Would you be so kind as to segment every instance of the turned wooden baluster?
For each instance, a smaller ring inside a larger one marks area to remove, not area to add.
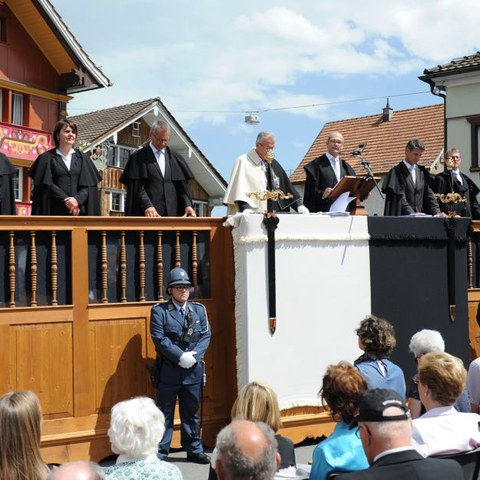
[[[36,239],[36,234],[35,230],[30,232],[31,242],[31,260],[30,264],[31,280],[31,301],[30,306],[37,306],[37,262]]]
[[[13,309],[15,306],[15,296],[16,280],[15,276],[16,272],[15,265],[15,256],[14,235],[15,235],[14,231],[10,231],[9,234],[9,275],[10,283],[9,287],[10,295],[10,299],[9,306]]]
[[[101,236],[102,234],[101,257],[101,264],[102,286],[102,303],[108,303],[108,268],[107,245],[107,232],[102,230]]]
[[[145,255],[144,236],[144,232],[140,230],[140,235],[139,258],[139,266],[140,282],[139,280],[140,286],[140,296],[139,301],[143,302],[146,300],[145,295]]]
[[[194,298],[198,298],[199,294],[198,289],[198,267],[197,244],[197,240],[198,232],[194,231],[193,230],[192,253],[192,280],[194,291]]]
[[[181,258],[180,239],[180,231],[176,231],[175,234],[175,267],[181,267]]]
[[[158,232],[157,237],[157,267],[158,289],[158,293],[157,298],[160,302],[164,300],[163,293],[163,255],[162,236],[162,232]]]
[[[471,289],[473,288],[473,262],[472,245],[471,236],[468,240],[467,248],[468,268],[468,288]]]
[[[58,266],[57,243],[57,236],[56,231],[51,231],[51,274],[52,296],[52,305],[57,307],[58,303]]]
[[[121,231],[121,248],[120,257],[121,291],[121,302],[127,302],[126,289],[126,270],[127,266],[126,261],[126,256],[125,235],[125,231]]]

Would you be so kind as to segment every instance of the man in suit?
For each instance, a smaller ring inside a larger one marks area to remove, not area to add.
[[[339,132],[332,132],[328,135],[327,142],[327,152],[323,155],[315,159],[304,167],[306,174],[306,179],[304,199],[305,206],[312,212],[328,212],[333,201],[330,197],[333,188],[345,175],[350,176],[355,176],[355,172],[351,166],[344,160],[340,158],[344,142],[343,135]]]
[[[206,310],[203,304],[188,301],[190,293],[191,285],[187,272],[181,268],[173,268],[170,273],[167,291],[171,298],[168,302],[155,305],[151,310],[150,329],[151,335],[156,351],[160,357],[161,363],[157,393],[157,405],[165,416],[165,433],[159,446],[158,456],[162,459],[168,457],[173,431],[175,401],[178,396],[181,424],[181,445],[187,453],[187,459],[194,463],[209,464],[211,459],[204,453],[199,433],[199,419],[198,415],[204,371],[203,359],[210,342],[211,333]]]
[[[386,216],[397,216],[406,215],[425,214],[437,216],[445,216],[441,212],[431,186],[432,181],[429,174],[426,169],[418,164],[426,148],[424,144],[418,139],[412,139],[407,144],[405,150],[405,159],[392,168],[384,180],[382,190],[386,195],[384,214]]]
[[[280,456],[277,450],[277,442],[271,428],[262,422],[257,423],[246,420],[233,420],[230,424],[222,429],[219,433],[216,441],[217,459],[215,465],[215,470],[219,480],[236,480],[242,478],[254,478],[258,480],[270,480],[274,478],[276,472],[280,465]]]
[[[350,428],[357,428],[365,453],[370,465],[369,469],[337,475],[336,480],[401,480],[417,478],[424,480],[460,480],[464,478],[460,465],[454,460],[435,459],[422,457],[413,447],[411,443],[412,426],[409,412],[402,398],[397,392],[387,389],[369,389],[362,393],[359,402],[359,410]]]
[[[443,195],[443,201],[440,196],[439,203],[441,210],[447,213],[453,211],[459,216],[470,217],[473,219],[480,219],[480,206],[477,200],[477,196],[480,191],[477,185],[466,175],[461,172],[459,168],[461,164],[461,154],[458,148],[452,148],[445,153],[445,171],[437,175],[434,180],[434,189],[436,194]],[[459,201],[447,203],[445,202],[447,194],[455,194],[459,194],[464,199]]]
[[[255,148],[237,158],[234,165],[228,187],[224,197],[223,203],[228,206],[228,213],[232,214],[237,212],[252,213],[264,213],[268,211],[289,212],[291,208],[301,214],[309,214],[308,209],[303,205],[300,195],[292,184],[280,163],[274,158],[275,138],[271,132],[262,131],[257,135]],[[257,193],[261,196],[267,192],[278,191],[291,197],[286,199],[280,196],[275,200],[263,200],[251,194]]]
[[[150,143],[131,155],[119,180],[127,186],[127,194],[125,210],[125,216],[145,216],[149,217],[170,216],[196,216],[192,204],[188,181],[193,175],[184,159],[167,146],[171,134],[170,127],[166,122],[161,121],[153,124],[150,133]]]

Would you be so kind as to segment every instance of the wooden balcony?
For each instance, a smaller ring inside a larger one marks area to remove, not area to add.
[[[43,410],[42,451],[46,462],[62,462],[70,459],[87,458],[98,461],[111,453],[107,435],[110,408],[118,401],[140,395],[154,396],[145,365],[156,357],[149,333],[150,308],[157,302],[165,299],[165,287],[169,270],[180,265],[188,271],[194,284],[194,296],[206,305],[212,330],[212,342],[206,356],[207,383],[204,395],[203,440],[207,445],[213,445],[216,433],[229,419],[230,409],[236,394],[233,260],[230,230],[222,227],[222,218],[162,218],[158,219],[107,217],[5,217],[0,217],[0,345],[0,362],[3,366],[0,378],[0,394],[12,390],[31,389],[39,395]],[[179,446],[179,437],[176,433],[173,444]]]

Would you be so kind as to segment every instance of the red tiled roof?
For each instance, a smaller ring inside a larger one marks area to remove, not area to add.
[[[290,178],[293,183],[305,183],[305,172],[303,168],[306,164],[325,153],[328,134],[334,131],[338,131],[343,134],[345,141],[342,156],[359,174],[365,172],[359,157],[350,157],[350,153],[354,151],[359,144],[366,143],[368,148],[364,151],[364,157],[369,161],[374,174],[379,175],[387,173],[394,165],[404,158],[405,146],[410,139],[417,138],[424,142],[427,148],[420,163],[424,165],[429,165],[436,159],[443,149],[444,135],[444,104],[403,110],[393,111],[393,118],[389,121],[383,121],[383,115],[380,114],[326,123],[299,165],[294,171]]]

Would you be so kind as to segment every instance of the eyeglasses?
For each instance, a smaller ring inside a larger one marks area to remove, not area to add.
[[[343,144],[343,141],[338,139],[330,139],[329,141],[330,143],[339,144]]]
[[[357,438],[361,438],[360,432],[363,426],[363,429],[364,427],[367,433],[369,437],[370,435],[371,437],[371,433],[367,425],[362,424],[362,425],[359,424],[355,431],[355,436],[356,434]]]

